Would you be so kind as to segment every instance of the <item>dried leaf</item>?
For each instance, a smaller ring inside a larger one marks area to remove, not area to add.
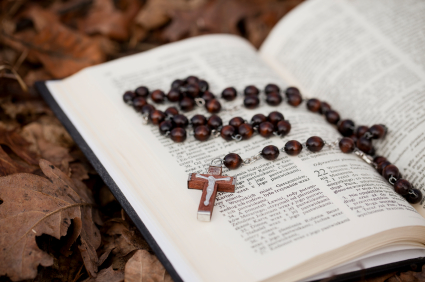
[[[25,161],[29,164],[36,165],[38,164],[38,160],[39,158],[37,154],[28,150],[29,143],[20,135],[15,131],[8,131],[0,127],[0,145],[5,145],[9,147],[16,155]]]
[[[31,172],[34,170],[31,168],[22,166],[11,159],[8,154],[7,155],[1,147],[0,148],[0,176],[4,176],[20,172]]]
[[[86,282],[119,282],[124,281],[124,272],[120,270],[116,271],[111,267],[104,269],[100,271],[96,278],[89,278],[83,281]]]
[[[46,160],[40,160],[39,165],[43,172],[49,179],[25,173],[16,174],[0,178],[0,198],[2,202],[0,210],[0,224],[2,228],[0,232],[0,249],[3,253],[0,257],[0,275],[7,275],[13,280],[31,279],[37,275],[37,265],[49,266],[53,264],[53,258],[39,249],[34,237],[45,234],[58,238],[66,235],[72,219],[82,221],[81,238],[96,249],[100,244],[100,235],[98,230],[91,219],[91,203],[88,191],[82,191],[81,187]]]
[[[401,282],[399,281],[406,282],[420,282],[425,281],[425,265],[422,266],[422,271],[420,272],[409,271],[400,273],[399,275],[395,275],[388,280],[386,281],[389,282]]]
[[[137,250],[131,259],[129,259],[125,267],[125,282],[129,282],[152,281],[158,282],[162,281],[171,282],[173,281],[162,265],[156,257],[145,250]]]

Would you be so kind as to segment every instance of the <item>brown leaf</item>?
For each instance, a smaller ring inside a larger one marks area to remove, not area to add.
[[[2,201],[0,211],[0,249],[3,253],[0,257],[0,275],[8,275],[13,281],[34,278],[37,273],[37,265],[49,266],[53,264],[53,258],[39,249],[36,243],[35,236],[45,234],[58,238],[66,235],[72,219],[82,221],[81,238],[96,249],[100,244],[100,234],[90,217],[92,204],[87,196],[88,192],[84,192],[67,176],[47,161],[41,159],[39,165],[43,172],[49,179],[30,174],[21,173],[0,178],[0,197]]]
[[[409,271],[400,273],[399,275],[395,275],[388,280],[388,282],[401,282],[399,281],[406,282],[421,282],[425,281],[425,265],[422,266],[422,271],[420,272]]]
[[[124,272],[120,270],[116,271],[111,267],[101,270],[98,274],[96,278],[89,278],[83,281],[86,282],[119,282],[124,281]]]
[[[20,172],[31,172],[34,170],[29,167],[26,167],[22,166],[11,159],[8,154],[7,155],[1,147],[0,148],[0,176],[4,176]]]
[[[39,158],[37,154],[28,150],[29,143],[20,135],[15,131],[8,131],[0,127],[0,145],[5,145],[9,147],[16,155],[25,161],[29,164],[36,165],[38,164],[38,160]]]
[[[41,100],[27,100],[15,102],[12,103],[9,99],[9,101],[2,101],[1,107],[4,111],[10,118],[15,119],[18,115],[25,116],[36,116],[45,113],[51,113],[51,111],[45,103]]]
[[[173,281],[162,265],[156,257],[145,250],[137,250],[131,259],[129,259],[125,267],[125,282],[129,282],[152,281],[158,282],[162,281],[171,282]]]

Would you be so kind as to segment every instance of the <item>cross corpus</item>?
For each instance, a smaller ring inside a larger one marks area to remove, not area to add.
[[[207,174],[190,173],[188,179],[188,189],[197,189],[203,191],[200,202],[198,210],[197,219],[201,221],[211,221],[211,218],[217,191],[222,192],[228,192],[235,193],[236,177],[222,177],[222,167],[210,166]]]

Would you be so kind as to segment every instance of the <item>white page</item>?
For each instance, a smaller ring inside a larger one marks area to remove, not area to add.
[[[311,135],[326,136],[325,140],[332,141],[340,135],[319,116],[285,105],[274,108],[264,105],[253,111],[241,109],[232,112],[220,113],[225,123],[233,116],[239,115],[247,119],[259,112],[266,114],[274,110],[282,111],[294,128],[284,141],[276,137],[268,139],[257,136],[241,143],[227,142],[219,138],[202,143],[189,137],[185,143],[177,144],[159,135],[156,127],[142,125],[142,118],[121,100],[124,91],[146,83],[151,89],[160,88],[167,90],[172,79],[194,74],[211,82],[212,92],[217,94],[225,87],[233,85],[239,89],[248,84],[255,84],[262,88],[267,82],[274,82],[284,87],[284,82],[260,60],[253,48],[243,40],[234,36],[216,35],[191,39],[87,69],[74,76],[59,82],[49,82],[48,86],[53,95],[140,216],[183,279],[191,281],[254,281],[266,279],[316,256],[394,227],[411,226],[424,226],[424,220],[375,173],[373,169],[354,156],[342,154],[336,149],[326,149],[318,154],[304,152],[298,157],[281,156],[274,162],[262,161],[235,171],[224,170],[224,174],[238,175],[237,193],[229,197],[219,194],[211,224],[195,220],[201,192],[187,189],[187,172],[203,172],[210,160],[216,157],[222,157],[229,152],[235,152],[246,158],[256,154],[265,144],[273,144],[281,148],[288,139],[304,140]],[[397,243],[396,234],[388,234],[381,241],[373,243],[375,247]],[[356,255],[364,255],[369,247],[365,244],[354,252],[342,256],[342,261],[349,261]],[[335,179],[319,179],[315,171],[325,170],[329,177],[340,166],[342,170]],[[362,197],[370,200],[373,191],[382,197],[375,207],[370,208]],[[353,174],[361,181],[373,179],[373,185],[364,183],[362,188],[346,175]],[[336,192],[331,188],[345,182],[348,188]],[[323,264],[329,268],[341,258],[334,258]],[[242,103],[241,98],[233,103],[223,105],[228,108]],[[299,274],[306,276],[314,274],[307,271]],[[353,203],[361,208],[352,210]],[[248,223],[244,229],[235,228]],[[207,114],[202,108],[199,113]],[[170,104],[158,108],[164,109]],[[348,197],[349,203],[343,203]]]

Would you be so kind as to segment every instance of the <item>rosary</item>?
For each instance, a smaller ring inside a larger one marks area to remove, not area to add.
[[[188,188],[202,190],[202,194],[197,217],[201,221],[210,221],[217,192],[235,192],[236,177],[222,177],[222,164],[232,171],[261,159],[272,161],[277,159],[281,151],[290,156],[298,156],[304,148],[312,152],[319,152],[326,146],[330,148],[338,146],[343,153],[353,153],[372,166],[394,187],[394,191],[403,197],[411,204],[419,203],[422,199],[422,194],[420,190],[413,187],[410,182],[402,178],[398,168],[382,156],[375,156],[375,150],[371,140],[384,138],[387,132],[387,127],[381,124],[377,124],[370,127],[364,126],[355,127],[354,123],[351,119],[340,120],[340,115],[327,103],[314,98],[306,100],[302,98],[300,91],[294,87],[289,87],[283,91],[275,84],[267,84],[263,92],[266,96],[266,103],[271,106],[279,106],[284,100],[281,93],[285,94],[286,101],[290,106],[299,107],[305,100],[308,111],[323,115],[328,123],[335,127],[343,137],[333,142],[328,143],[318,136],[312,136],[302,143],[296,140],[290,140],[280,149],[273,145],[266,146],[257,154],[244,160],[237,153],[229,153],[222,159],[214,159],[206,174],[193,173],[189,174],[188,183]],[[190,76],[185,79],[177,79],[172,82],[170,91],[166,94],[160,90],[149,91],[147,87],[141,86],[132,91],[126,91],[123,96],[124,103],[133,106],[134,110],[142,114],[144,124],[151,123],[158,126],[160,133],[177,143],[184,142],[187,137],[186,129],[190,126],[193,131],[189,133],[197,140],[206,142],[211,136],[220,137],[228,141],[237,141],[248,140],[256,133],[265,138],[276,136],[283,137],[291,131],[291,125],[279,111],[273,111],[267,115],[257,114],[252,117],[250,122],[240,117],[231,118],[228,125],[223,125],[222,119],[217,115],[222,109],[221,104],[214,94],[210,92],[208,82],[195,76]],[[199,114],[193,116],[190,120],[175,107],[168,107],[164,112],[157,109],[146,101],[149,97],[155,103],[159,104],[164,103],[166,99],[170,102],[176,102],[183,112],[191,111],[196,106],[204,107],[211,115],[208,119],[204,116]],[[251,84],[243,90],[244,99],[243,104],[247,109],[254,109],[260,105],[260,90]],[[235,87],[227,87],[222,92],[220,97],[226,101],[232,101],[239,95]],[[213,164],[218,162],[218,166]]]

